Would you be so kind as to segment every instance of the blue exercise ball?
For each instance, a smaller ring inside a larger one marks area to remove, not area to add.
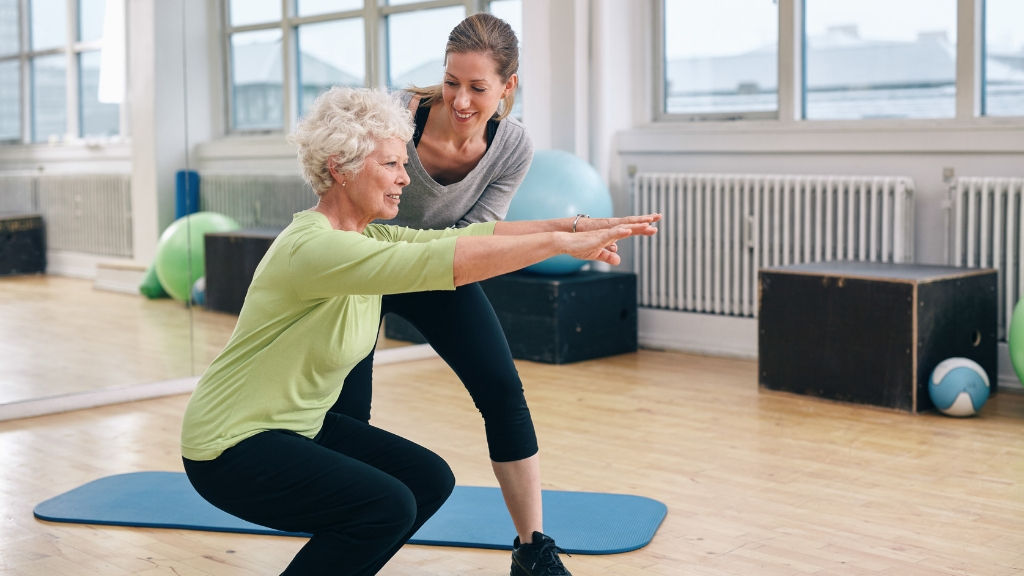
[[[195,281],[191,289],[191,299],[193,304],[203,307],[205,306],[205,292],[206,288],[205,283],[205,276],[202,276]]]
[[[537,150],[535,154],[530,169],[511,202],[506,219],[512,221],[548,219],[570,217],[583,213],[595,218],[607,218],[613,215],[612,199],[608,189],[598,173],[589,163],[570,153],[557,150]],[[565,255],[559,255],[525,268],[531,272],[550,275],[567,274],[578,270],[587,262]]]
[[[929,395],[933,403],[939,411],[949,416],[964,417],[975,415],[989,397],[990,387],[988,376],[982,367],[970,359],[955,357],[940,362],[933,371],[928,385]]]

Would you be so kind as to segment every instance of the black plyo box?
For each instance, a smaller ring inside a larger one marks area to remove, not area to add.
[[[573,274],[547,276],[518,272],[492,278],[481,283],[501,323],[514,358],[557,364],[569,363],[637,351],[637,316],[636,275],[631,273],[581,271]]]
[[[976,361],[987,373],[993,394],[997,387],[997,272],[992,269],[971,269],[948,267],[855,262],[830,262],[762,269],[759,274],[759,383],[762,388],[888,408],[914,413],[934,410],[927,389],[931,372],[938,363],[950,357],[964,357]]]
[[[556,364],[569,363],[637,351],[637,318],[636,275],[631,273],[604,273],[584,271],[565,275],[539,275],[526,272],[515,272],[483,281],[481,285],[493,307],[507,339],[513,358]],[[402,318],[389,313],[385,320],[385,337],[417,343],[426,342],[416,329]]]
[[[35,214],[0,214],[0,276],[35,273],[44,273],[46,269],[46,256],[44,224],[41,215]]]
[[[207,233],[204,240],[206,288],[206,309],[236,314],[240,312],[257,267],[275,239],[280,233],[281,229],[248,229],[236,231],[219,233]]]

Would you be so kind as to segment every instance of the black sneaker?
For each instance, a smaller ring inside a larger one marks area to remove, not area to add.
[[[556,546],[553,539],[539,532],[533,532],[533,542],[529,544],[521,544],[518,535],[514,541],[510,576],[571,576],[570,572],[564,567],[559,557],[559,552],[566,553],[562,549]]]

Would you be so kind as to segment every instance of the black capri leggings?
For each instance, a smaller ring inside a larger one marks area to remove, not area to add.
[[[484,420],[490,458],[498,463],[524,459],[539,452],[536,435],[519,376],[512,359],[507,341],[492,307],[479,284],[473,283],[448,291],[433,291],[383,296],[382,313],[397,314],[412,324],[456,373],[467,389]],[[373,351],[348,374],[338,401],[330,410],[369,423],[372,394],[372,375]]]
[[[247,439],[208,462],[183,459],[186,474],[198,493],[213,505],[244,520],[283,531],[312,533],[311,537],[282,574],[289,576],[329,574],[374,575],[445,502],[456,484],[449,466],[436,454],[408,440],[341,415],[327,414],[321,432],[312,440],[287,430],[267,430]]]

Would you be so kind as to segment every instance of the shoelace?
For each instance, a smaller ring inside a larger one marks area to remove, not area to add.
[[[557,568],[559,572],[549,571],[548,573],[553,575],[558,574],[568,575],[569,573],[564,567],[561,562],[558,555],[559,553],[564,554],[568,557],[572,556],[556,545],[552,543],[544,543],[539,550],[539,558],[542,563],[551,568]]]

